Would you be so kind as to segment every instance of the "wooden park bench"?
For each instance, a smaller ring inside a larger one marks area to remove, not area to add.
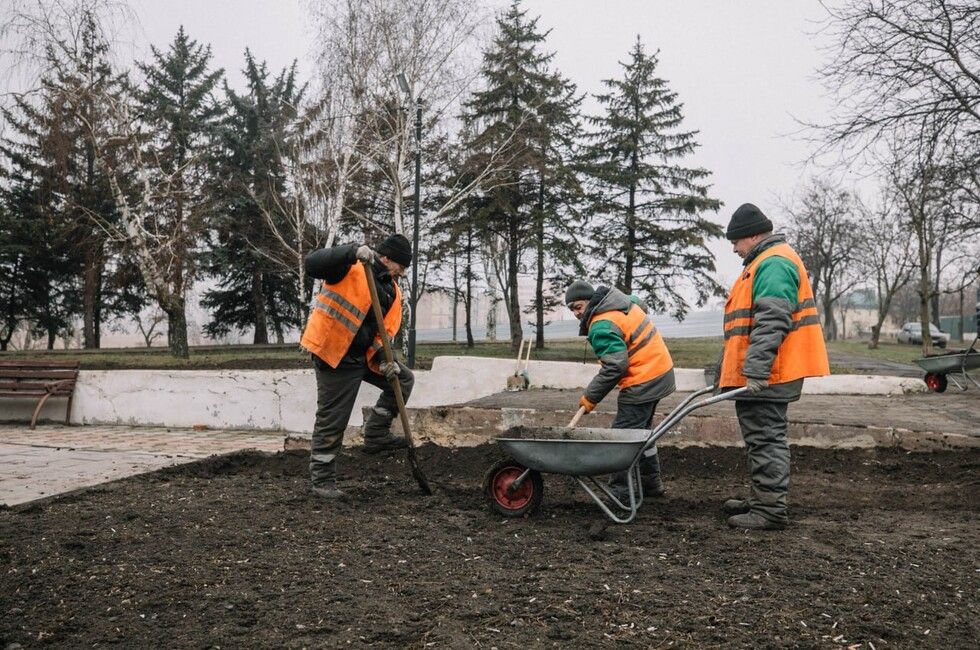
[[[75,361],[52,361],[6,360],[0,359],[0,397],[40,397],[33,414],[30,425],[31,430],[35,428],[36,421],[46,401],[53,396],[67,397],[67,403],[65,423],[69,422],[73,394],[79,371],[79,363]]]

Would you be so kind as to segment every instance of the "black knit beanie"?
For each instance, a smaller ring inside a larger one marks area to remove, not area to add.
[[[407,267],[411,265],[412,261],[412,249],[409,240],[404,236],[400,234],[393,234],[387,238],[378,246],[377,251],[379,255],[384,256],[403,266]]]
[[[773,224],[762,212],[759,208],[750,203],[744,203],[735,210],[727,227],[726,238],[731,241],[773,231]]]
[[[565,295],[565,304],[568,305],[573,302],[580,300],[590,300],[593,296],[595,292],[593,286],[586,281],[582,280],[575,280],[568,288]]]

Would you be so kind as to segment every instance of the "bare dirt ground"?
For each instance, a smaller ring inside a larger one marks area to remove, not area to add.
[[[719,502],[744,491],[745,468],[741,450],[730,448],[663,449],[668,498],[646,503],[634,525],[610,528],[596,540],[587,531],[602,515],[566,478],[546,476],[543,509],[529,519],[504,520],[487,512],[480,490],[481,474],[500,454],[494,445],[454,450],[426,445],[419,454],[437,494],[422,498],[401,457],[369,457],[350,451],[343,469],[349,504],[319,502],[308,490],[305,454],[237,454],[123,480],[53,502],[0,511],[0,648],[21,647],[419,647],[742,647],[976,648],[980,622],[980,451],[909,454],[892,450],[833,451],[794,448],[791,527],[781,532],[739,532],[726,529]]]

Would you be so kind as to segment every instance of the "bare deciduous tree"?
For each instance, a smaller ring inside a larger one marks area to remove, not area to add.
[[[829,339],[837,339],[837,326],[834,314],[835,305],[841,297],[859,284],[860,278],[854,271],[859,249],[859,238],[857,234],[857,221],[860,208],[858,198],[849,191],[836,188],[825,180],[815,180],[805,187],[793,205],[784,207],[792,219],[787,233],[792,244],[803,260],[811,277],[812,288],[824,321],[824,334]]]
[[[424,99],[431,129],[457,106],[459,97],[476,76],[466,56],[474,46],[484,9],[476,0],[436,0],[414,5],[377,0],[335,0],[313,6],[322,44],[323,59],[330,62],[330,69],[342,77],[332,79],[348,89],[352,107],[367,138],[362,149],[389,186],[394,232],[411,235],[404,218],[404,198],[411,183],[414,110],[401,110],[402,97],[395,81],[395,74],[405,74],[411,97]]]
[[[858,151],[918,125],[924,117],[930,117],[946,135],[956,132],[976,134],[980,127],[980,38],[980,5],[974,0],[849,0],[843,3],[823,3],[829,17],[822,31],[835,43],[826,50],[828,63],[818,72],[836,99],[834,115],[830,123],[819,127],[826,149],[838,147]]]
[[[3,10],[0,14],[0,74],[5,89],[0,94],[2,100],[15,95],[28,95],[41,90],[41,79],[52,76],[51,64],[56,61],[78,61],[83,45],[83,37],[87,21],[94,22],[96,32],[109,43],[115,41],[127,26],[135,23],[135,17],[129,5],[124,0],[4,0]]]
[[[877,306],[876,323],[873,327],[869,348],[878,348],[882,326],[892,309],[892,303],[897,293],[911,282],[916,267],[914,259],[909,253],[912,248],[912,236],[896,204],[894,197],[885,193],[879,206],[865,211],[859,227],[858,257],[857,261],[867,280],[873,280]]]
[[[111,102],[108,109],[113,118],[113,127],[110,131],[92,127],[91,131],[100,164],[106,169],[120,219],[118,224],[99,220],[100,224],[114,241],[126,247],[136,261],[145,283],[160,307],[168,315],[168,344],[173,355],[185,358],[189,356],[186,331],[186,291],[193,283],[195,269],[189,255],[203,228],[203,222],[187,218],[178,223],[160,217],[160,206],[173,201],[186,193],[186,185],[177,180],[200,164],[201,152],[191,154],[178,166],[166,171],[159,161],[152,147],[147,146],[145,138],[128,102]],[[131,191],[125,190],[121,179],[131,173],[136,180]]]
[[[944,198],[947,188],[941,166],[943,139],[937,128],[930,128],[928,122],[923,128],[901,140],[897,139],[891,143],[890,158],[892,162],[886,171],[900,208],[905,214],[905,220],[913,234],[916,252],[917,270],[917,289],[920,304],[919,317],[923,332],[928,332],[930,327],[931,302],[934,289],[932,278],[936,247],[936,224],[942,219]],[[930,336],[923,336],[923,354],[930,354],[933,350]]]

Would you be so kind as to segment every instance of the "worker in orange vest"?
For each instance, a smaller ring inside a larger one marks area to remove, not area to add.
[[[658,402],[676,389],[672,360],[664,342],[652,319],[635,296],[628,296],[617,289],[601,286],[595,289],[587,281],[577,280],[568,287],[565,297],[566,305],[580,321],[580,335],[586,336],[602,367],[588,385],[578,404],[588,413],[617,385],[620,389],[612,428],[633,429],[649,429]],[[655,445],[640,462],[641,482],[644,496],[662,496],[665,491]],[[609,482],[610,491],[623,504],[629,505],[629,475],[626,471],[613,474]]]
[[[396,234],[386,238],[374,251],[370,246],[352,244],[317,250],[303,260],[309,277],[321,280],[301,342],[302,347],[310,352],[317,383],[317,410],[312,436],[310,470],[314,493],[325,498],[344,498],[345,494],[337,487],[337,461],[346,428],[362,381],[380,388],[383,392],[363,424],[364,442],[363,451],[369,453],[406,448],[406,439],[391,434],[390,425],[397,412],[397,405],[390,381],[397,376],[406,401],[415,382],[412,372],[398,361],[388,364],[384,361],[378,323],[375,319],[364,265],[359,262],[368,262],[375,278],[384,319],[382,325],[390,337],[394,337],[402,324],[401,294],[396,281],[412,262],[411,244],[403,235]]]
[[[752,529],[782,529],[787,523],[787,497],[790,468],[790,451],[786,440],[788,403],[800,399],[804,378],[829,375],[829,365],[822,331],[807,271],[799,256],[786,242],[782,235],[773,235],[773,223],[754,205],[745,203],[733,213],[725,235],[743,261],[744,269],[730,291],[724,314],[724,348],[718,384],[722,390],[748,386],[748,393],[736,399],[736,411],[747,450],[752,486],[750,497],[743,499],[729,499],[724,505],[730,527]]]

